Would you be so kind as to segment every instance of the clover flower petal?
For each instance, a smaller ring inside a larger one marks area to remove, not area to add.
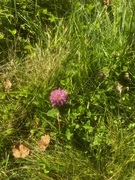
[[[60,88],[57,89],[51,92],[50,97],[50,99],[52,106],[57,107],[63,106],[65,103],[66,105],[66,103],[68,99],[68,95],[66,91]]]

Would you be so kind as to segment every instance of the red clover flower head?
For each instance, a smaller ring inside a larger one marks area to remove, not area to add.
[[[57,107],[63,106],[65,103],[66,105],[66,103],[68,99],[68,95],[66,91],[60,88],[57,89],[51,92],[50,97],[50,99],[52,106]]]

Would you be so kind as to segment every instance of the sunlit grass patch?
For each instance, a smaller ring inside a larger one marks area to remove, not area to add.
[[[0,66],[0,75],[1,79],[0,88],[0,134],[1,138],[0,145],[0,155],[1,159],[0,172],[0,178],[9,179],[58,179],[76,179],[74,180],[87,179],[95,180],[102,179],[108,180],[115,179],[132,180],[135,176],[134,170],[135,166],[134,147],[134,130],[135,124],[134,111],[135,67],[134,63],[135,55],[134,51],[135,43],[134,29],[135,25],[134,12],[134,3],[125,0],[109,1],[99,1],[95,0],[91,2],[71,1],[66,2],[61,1],[61,6],[51,3],[46,7],[41,3],[43,7],[37,2],[30,7],[30,3],[18,2],[19,4],[14,3],[16,23],[23,23],[17,25],[21,26],[19,33],[14,23],[14,16],[9,15],[12,11],[7,10],[8,16],[6,16],[5,11],[1,11],[0,17],[10,21],[10,27],[8,25],[10,35],[6,38],[5,34],[0,38],[8,45],[9,49],[6,49],[8,56],[4,56],[5,50],[1,51],[3,59]],[[18,7],[23,4],[20,14]],[[31,14],[28,9],[34,9]],[[13,21],[14,29],[11,25],[11,21]],[[21,22],[16,20],[21,18]],[[8,32],[3,29],[3,33]],[[12,41],[12,45],[7,44]],[[7,4],[4,7],[11,5]]]

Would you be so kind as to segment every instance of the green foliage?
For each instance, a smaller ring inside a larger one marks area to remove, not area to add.
[[[0,1],[0,30],[1,28],[0,35],[0,40],[1,38],[0,47],[0,53],[2,54],[1,58],[7,58],[8,53],[4,50],[7,49],[11,49],[12,51],[12,55],[21,57],[24,56],[29,53],[29,47],[28,49],[25,47],[31,46],[31,47],[35,45],[35,43],[41,44],[42,46],[46,46],[47,41],[46,40],[47,29],[50,27],[53,29],[55,27],[55,23],[62,17],[67,16],[67,11],[70,7],[70,2],[67,1],[65,4],[64,1],[56,1],[55,3],[50,1],[30,1],[22,0],[24,1],[16,0],[18,1],[12,0],[8,0],[10,1]]]
[[[41,1],[16,1],[2,1],[0,7],[0,51],[1,55],[0,70],[1,79],[0,90],[0,134],[1,138],[0,147],[0,178],[7,179],[79,179],[106,179],[121,179],[126,180],[135,178],[134,167],[135,167],[134,146],[135,139],[134,134],[135,121],[134,114],[135,97],[134,93],[135,85],[135,54],[134,50],[135,46],[135,38],[134,34],[135,22],[134,13],[135,7],[133,2],[123,0],[111,1],[111,5],[105,5],[98,0],[88,1],[56,1],[51,0]],[[51,91],[59,87],[65,89],[68,93],[69,97],[68,102],[65,106],[58,108],[52,107],[49,98]],[[12,154],[12,147],[18,142],[23,141],[27,143],[31,151],[30,155],[24,159],[15,159]],[[43,134],[50,134],[51,138],[51,142],[46,152],[40,152],[38,145],[38,141]],[[9,92],[4,91],[3,85],[5,76],[11,81],[12,86]]]

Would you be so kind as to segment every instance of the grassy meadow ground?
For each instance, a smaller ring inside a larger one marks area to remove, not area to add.
[[[0,0],[0,76],[1,80],[0,85],[0,180],[91,180],[135,180],[135,2],[126,0],[73,0],[50,0],[42,1],[10,0],[4,1]],[[67,104],[59,108],[52,107],[49,97],[51,92],[59,87],[65,90],[68,94],[68,100]],[[50,137],[43,152],[39,145],[40,139],[44,134]],[[19,148],[22,144],[22,154],[20,154]]]

